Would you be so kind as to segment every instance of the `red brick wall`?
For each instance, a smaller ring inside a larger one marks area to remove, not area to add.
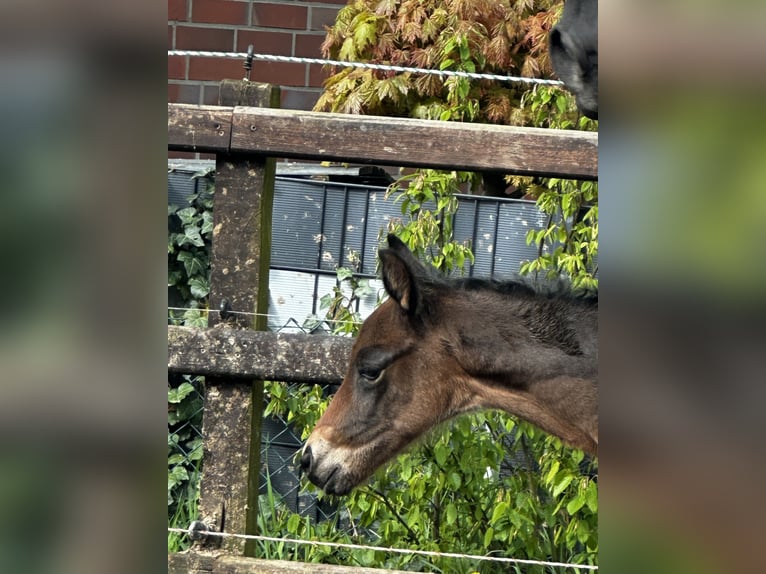
[[[325,36],[325,28],[334,22],[337,11],[345,4],[347,0],[324,0],[317,2],[294,0],[168,0],[168,49],[246,52],[249,44],[253,44],[255,53],[305,57],[322,57],[319,48]],[[203,104],[218,104],[218,84],[221,79],[241,79],[245,73],[242,60],[173,56],[168,58],[168,102]],[[281,86],[282,108],[309,110],[317,100],[326,74],[320,65],[263,62],[255,60],[250,80],[275,84]]]

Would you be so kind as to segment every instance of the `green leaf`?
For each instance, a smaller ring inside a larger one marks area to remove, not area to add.
[[[447,504],[446,511],[446,521],[448,525],[454,524],[457,518],[457,513],[458,515],[457,509],[454,503],[451,502]]]
[[[461,60],[464,62],[468,61],[470,58],[470,52],[467,40],[466,38],[461,38],[459,45],[459,52]]]
[[[507,518],[506,517],[509,513],[510,506],[508,502],[504,500],[497,504],[494,509],[490,522],[494,524],[498,523],[501,519]]]
[[[171,465],[176,465],[182,463],[186,461],[186,457],[182,454],[172,454],[168,459],[168,464]]]
[[[353,61],[357,60],[357,55],[356,48],[353,37],[347,37],[344,41],[341,48],[339,52],[338,59],[345,61]]]
[[[197,299],[202,299],[206,298],[209,293],[210,288],[209,283],[207,279],[203,277],[193,277],[189,282],[190,291],[193,297]]]
[[[586,503],[589,509],[594,513],[598,512],[598,492],[596,483],[592,480],[588,485],[586,492]]]
[[[560,461],[555,460],[546,474],[545,479],[545,483],[552,483],[560,467]]]
[[[568,503],[566,507],[567,511],[570,515],[574,514],[581,509],[586,502],[585,496],[581,491]]]
[[[552,493],[554,497],[558,497],[571,483],[574,477],[572,474],[566,474],[555,486]]]
[[[494,537],[495,532],[493,528],[491,527],[490,527],[486,529],[483,540],[484,547],[487,548],[489,547]]]
[[[437,462],[440,466],[444,466],[449,455],[450,448],[442,442],[434,446],[434,456]]]
[[[176,388],[168,390],[168,402],[175,404],[179,403],[186,397],[190,394],[195,391],[194,386],[187,382],[184,382]]]
[[[178,243],[182,244],[180,245],[191,244],[198,247],[202,247],[206,244],[200,233],[200,229],[195,227],[188,227],[185,228],[182,240]]]
[[[344,267],[339,267],[336,272],[336,275],[339,281],[343,281],[348,279],[353,278],[353,272],[351,269]]]
[[[183,263],[185,269],[188,277],[191,277],[197,275],[204,275],[206,271],[207,261],[200,256],[190,251],[180,251],[177,257],[178,260]]]
[[[292,534],[297,534],[300,526],[301,519],[300,514],[292,513],[289,518],[287,522],[287,530]]]
[[[204,235],[212,233],[213,229],[213,214],[209,211],[204,211],[202,214],[202,221],[203,221],[200,232]]]
[[[377,33],[375,19],[368,19],[357,26],[354,32],[354,38],[357,51],[362,52],[368,47],[373,45],[376,43]]]
[[[189,207],[176,211],[176,215],[180,218],[181,222],[185,227],[190,225],[194,225],[198,221],[199,217],[197,210],[193,207]]]

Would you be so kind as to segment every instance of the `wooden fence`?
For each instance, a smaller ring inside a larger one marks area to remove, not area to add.
[[[214,224],[209,303],[211,311],[207,330],[168,326],[169,372],[206,375],[203,422],[204,468],[201,484],[200,518],[211,531],[256,534],[263,379],[315,383],[338,383],[343,379],[352,341],[343,337],[266,333],[264,317],[268,304],[268,279],[275,158],[353,162],[381,165],[484,171],[578,179],[597,179],[597,133],[292,111],[273,109],[279,98],[279,88],[253,83],[223,81],[220,91],[220,106],[168,105],[168,150],[216,153]],[[302,571],[301,566],[253,559],[255,546],[227,537],[213,552],[210,546],[169,557],[169,572],[262,572],[317,571],[318,565]],[[343,568],[321,567],[323,572],[343,572]],[[249,314],[227,313],[228,308]]]

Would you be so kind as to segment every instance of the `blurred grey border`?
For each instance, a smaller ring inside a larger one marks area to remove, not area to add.
[[[601,225],[600,276],[601,405],[600,496],[601,567],[611,572],[761,572],[756,553],[763,530],[759,509],[766,508],[762,479],[766,466],[762,448],[766,389],[762,365],[766,346],[766,259],[763,250],[766,228],[766,121],[763,110],[766,62],[765,7],[737,2],[691,3],[601,2],[599,15],[601,83],[599,182]]]
[[[166,415],[166,182],[166,7],[161,3],[142,1],[132,3],[15,1],[0,4],[0,240],[3,256],[0,286],[0,497],[0,569],[9,572],[131,572],[166,571],[165,451]]]

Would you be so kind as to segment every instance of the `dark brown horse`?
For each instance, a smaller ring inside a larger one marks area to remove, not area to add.
[[[343,383],[304,446],[301,465],[311,481],[330,494],[346,494],[426,431],[454,416],[479,409],[498,408],[534,424],[572,446],[595,455],[597,448],[597,299],[538,294],[520,283],[497,283],[471,279],[448,280],[426,269],[398,238],[389,235],[387,248],[379,251],[385,288],[390,297],[365,320],[352,351],[350,367]]]

